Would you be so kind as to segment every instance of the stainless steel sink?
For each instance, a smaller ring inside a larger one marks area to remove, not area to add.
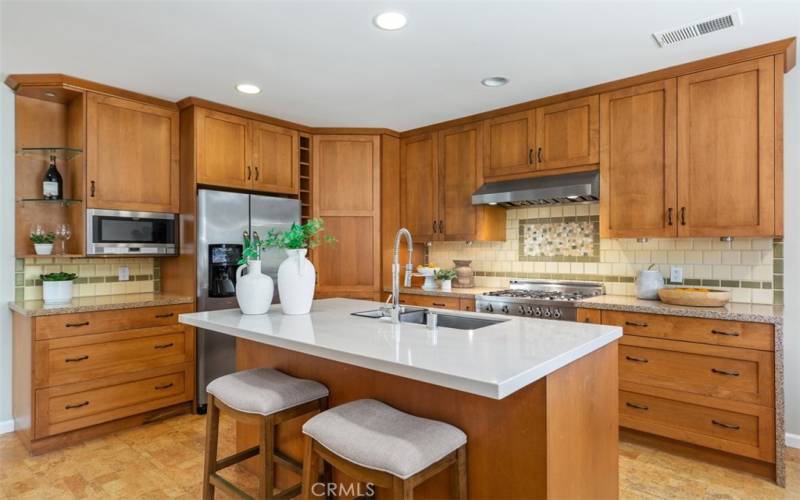
[[[406,312],[400,315],[400,319],[401,323],[410,323],[426,325],[428,320],[428,314],[437,314],[437,323],[439,327],[450,328],[462,330],[474,330],[508,321],[506,320],[496,320],[481,318],[476,318],[467,316],[436,313],[424,309],[418,310]]]

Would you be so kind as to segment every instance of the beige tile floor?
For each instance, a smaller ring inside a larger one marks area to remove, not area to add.
[[[45,499],[49,500],[85,498],[110,499],[136,499],[199,498],[204,440],[203,417],[186,415],[92,440],[81,445],[35,457],[29,457],[22,445],[13,434],[0,435],[0,499]],[[783,489],[757,477],[706,464],[630,443],[621,443],[620,458],[620,497],[624,499],[749,499],[800,498],[800,454],[793,453],[787,464],[787,488]],[[256,478],[239,468],[223,474],[250,491],[256,492]],[[220,454],[227,454],[233,451],[233,426],[231,421],[223,419],[219,434],[230,437],[221,443]]]

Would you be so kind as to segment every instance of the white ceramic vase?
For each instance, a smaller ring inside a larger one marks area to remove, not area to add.
[[[49,255],[52,253],[53,245],[52,243],[43,243],[39,244],[34,244],[34,247],[36,255]]]
[[[243,314],[255,315],[266,314],[272,302],[274,290],[274,284],[271,277],[261,273],[261,260],[251,260],[247,264],[239,266],[236,273],[236,295],[239,306]],[[242,274],[245,267],[247,270],[247,274]]]
[[[305,257],[308,249],[286,249],[288,258],[281,263],[278,270],[278,286],[282,310],[284,314],[293,315],[306,314],[310,312],[314,294],[316,277],[314,265]]]
[[[43,300],[45,304],[62,304],[71,302],[73,295],[73,281],[43,281]]]

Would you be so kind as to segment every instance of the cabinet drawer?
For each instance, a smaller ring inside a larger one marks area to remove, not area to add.
[[[772,406],[774,399],[774,358],[772,353],[760,351],[633,337],[623,338],[619,350],[621,387],[625,388],[626,384],[649,386],[723,399],[739,401],[767,406]]]
[[[431,296],[408,294],[401,294],[400,299],[401,304],[423,307],[434,308],[439,308],[459,310],[460,308],[460,299],[456,297]]]
[[[619,326],[623,327],[624,334],[677,340],[725,346],[738,347],[770,351],[774,351],[774,327],[769,324],[681,317],[674,316],[608,311],[602,311],[603,324]]]
[[[36,438],[60,433],[97,424],[193,399],[192,398],[191,370],[184,365],[161,374],[147,373],[144,377],[101,387],[86,388],[86,384],[76,384],[36,390]]]
[[[460,308],[460,310],[465,311],[474,312],[475,310],[475,300],[473,299],[469,299],[461,298],[459,302]]]
[[[120,310],[115,310],[37,317],[35,325],[35,340],[42,340],[106,332],[171,325],[176,324],[179,314],[193,311],[191,303],[176,305]]]
[[[117,374],[134,372],[162,366],[184,363],[193,359],[194,342],[192,337],[193,329],[179,325],[64,338],[35,342],[36,359],[42,361],[35,366],[35,385],[39,387],[72,383],[81,381],[101,378]]]
[[[767,408],[759,408],[752,414],[707,407],[648,395],[624,391],[620,391],[619,404],[620,424],[621,426],[688,442],[695,444],[771,462],[775,462],[774,449],[775,442],[774,429],[774,415],[772,410]]]

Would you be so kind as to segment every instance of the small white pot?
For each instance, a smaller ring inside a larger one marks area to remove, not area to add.
[[[53,245],[52,243],[44,243],[40,244],[34,244],[35,253],[38,255],[49,255],[52,253]]]
[[[659,299],[658,290],[664,287],[664,279],[662,274],[657,270],[640,270],[635,281],[636,294],[638,298],[648,300],[655,300]]]
[[[278,270],[278,284],[280,303],[284,315],[309,314],[313,300],[316,280],[316,274],[314,266],[306,257],[307,249],[286,249],[288,258],[281,263]]]
[[[440,284],[440,287],[442,291],[451,291],[452,289],[452,280],[439,280]]]
[[[43,281],[43,300],[45,304],[61,304],[71,302],[73,295],[73,281]]]
[[[274,284],[271,277],[261,272],[261,260],[252,260],[238,267],[236,274],[236,293],[237,301],[243,314],[252,315],[257,315],[266,314],[272,302],[274,290]],[[243,275],[244,269],[247,269],[247,274]]]

